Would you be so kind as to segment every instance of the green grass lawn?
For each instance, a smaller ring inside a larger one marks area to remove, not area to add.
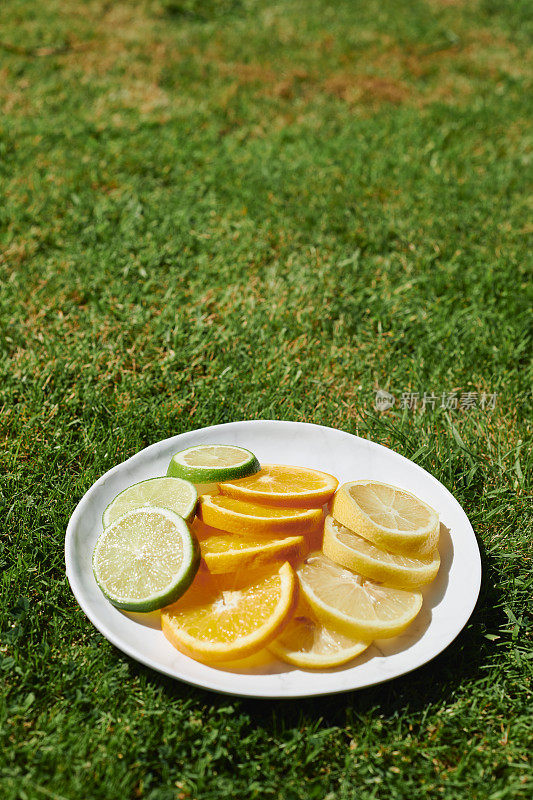
[[[0,796],[6,800],[152,800],[422,798],[509,800],[531,797],[531,633],[526,610],[531,594],[531,314],[528,187],[532,6],[525,0],[338,0],[282,0],[272,3],[249,0],[5,0],[0,6],[0,265],[1,607]],[[268,703],[220,696],[164,678],[124,656],[101,636],[78,608],[65,577],[63,547],[66,524],[79,498],[103,472],[156,440],[206,425],[253,417],[301,420],[338,427],[392,447],[430,471],[452,491],[471,518],[483,556],[481,597],[467,626],[452,645],[429,665],[385,685],[328,698]],[[402,392],[437,395],[435,407],[400,408]],[[399,398],[386,414],[374,410],[374,391],[380,386]],[[441,409],[441,395],[457,395],[458,408]],[[462,394],[477,392],[475,408],[462,408]]]

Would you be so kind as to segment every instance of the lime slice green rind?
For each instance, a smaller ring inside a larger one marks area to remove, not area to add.
[[[107,527],[130,510],[147,506],[167,508],[176,513],[188,522],[194,518],[198,496],[196,489],[192,483],[179,478],[166,476],[153,478],[136,483],[119,493],[106,508],[102,517],[103,527]]]
[[[185,521],[177,514],[169,509],[153,507],[143,507],[128,512],[104,529],[97,541],[93,554],[93,574],[98,585],[105,597],[116,607],[125,611],[150,612],[172,603],[184,594],[191,584],[199,568],[201,555],[198,541]]]
[[[246,477],[257,472],[261,469],[259,461],[252,452],[244,448],[231,445],[224,445],[212,444],[210,445],[200,445],[180,451],[172,457],[167,472],[167,476],[178,477],[189,481],[194,484],[216,483],[228,480]],[[234,454],[236,463],[228,464],[221,457],[221,466],[216,466],[216,452],[218,448],[225,456],[230,450]],[[206,464],[202,464],[202,450],[207,451],[209,457]],[[188,458],[197,462],[196,464],[186,463]]]

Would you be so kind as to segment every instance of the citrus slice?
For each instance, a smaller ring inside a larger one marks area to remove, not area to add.
[[[198,517],[209,526],[240,535],[268,535],[293,533],[300,535],[317,529],[322,520],[322,509],[298,509],[263,506],[239,500],[223,495],[204,495],[199,498]]]
[[[437,548],[428,556],[397,555],[381,549],[335,521],[332,517],[328,515],[325,522],[322,549],[325,555],[338,564],[367,577],[392,587],[408,589],[418,588],[431,582],[437,574],[440,564],[440,556]]]
[[[181,596],[190,585],[198,569],[200,558],[199,546],[185,521],[175,512],[164,508],[148,507],[132,510],[119,518],[104,530],[98,539],[93,554],[93,572],[100,589],[113,605],[124,610],[146,612],[161,608]]]
[[[254,454],[244,448],[230,445],[211,444],[213,445],[199,445],[185,449],[177,453],[172,457],[166,475],[182,478],[196,484],[212,484],[222,481],[245,477],[256,472],[260,469],[260,465]]]
[[[355,658],[369,646],[369,642],[365,642],[356,637],[341,633],[327,624],[320,621],[305,602],[300,602],[296,610],[287,625],[279,636],[269,645],[268,649],[279,658],[287,663],[303,668],[318,669],[332,668],[343,664]]]
[[[335,520],[379,547],[395,553],[423,555],[431,553],[437,547],[439,535],[439,517],[431,507],[407,491],[381,482],[366,480],[344,483],[337,491],[331,503],[330,511]]]
[[[262,465],[261,470],[248,477],[220,483],[219,488],[221,493],[240,500],[276,506],[293,507],[320,507],[329,501],[333,495],[338,485],[338,480],[330,474],[307,468],[282,465]]]
[[[223,573],[234,572],[244,568],[248,569],[277,560],[281,562],[302,558],[305,550],[304,538],[300,536],[291,536],[275,539],[249,536],[243,537],[222,533],[210,536],[200,542],[201,554],[207,567],[211,573]]]
[[[297,570],[302,595],[320,620],[349,636],[359,637],[363,640],[371,640],[375,638],[389,638],[402,632],[417,615],[422,605],[422,596],[420,592],[391,588],[367,579],[340,566],[320,552],[313,552]]]
[[[195,488],[190,482],[176,478],[168,477],[150,479],[134,484],[117,495],[104,511],[103,518],[103,526],[106,527],[132,509],[147,506],[168,508],[189,522],[194,516],[198,496]]]
[[[194,483],[198,496],[205,494],[213,495],[219,493],[219,487],[218,483],[214,482],[208,483]]]
[[[297,600],[297,582],[295,574],[289,562],[261,570],[241,572],[233,575],[212,575],[206,570],[200,571],[189,591],[176,603],[162,610],[161,615],[162,630],[167,639],[180,651],[197,660],[209,663],[232,660],[249,656],[265,647],[280,633],[293,611]]]

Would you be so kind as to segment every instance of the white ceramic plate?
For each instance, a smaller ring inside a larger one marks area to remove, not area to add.
[[[327,694],[366,687],[400,676],[424,664],[444,650],[460,632],[473,611],[479,592],[481,577],[481,562],[475,534],[463,509],[445,487],[431,475],[411,461],[383,446],[336,429],[311,424],[283,421],[256,420],[229,423],[188,432],[153,444],[107,472],[89,490],[78,504],[68,524],[65,543],[66,571],[72,590],[81,608],[100,632],[120,650],[142,663],[160,672],[191,684],[220,692],[250,697],[287,698]],[[367,478],[380,480],[409,490],[436,509],[441,517],[441,568],[436,580],[424,590],[424,604],[416,620],[402,636],[376,643],[351,664],[331,670],[306,671],[272,660],[257,664],[245,671],[210,667],[190,659],[172,647],[159,628],[158,615],[128,615],[114,608],[101,594],[93,577],[91,562],[93,548],[102,528],[102,513],[112,499],[131,484],[151,477],[164,475],[171,457],[176,451],[201,443],[223,443],[240,445],[252,451],[265,463],[283,463],[320,469],[335,475],[341,482]]]

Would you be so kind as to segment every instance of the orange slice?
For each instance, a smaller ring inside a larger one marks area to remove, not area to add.
[[[219,489],[222,494],[245,501],[283,507],[300,508],[320,507],[330,500],[338,486],[338,480],[330,474],[307,468],[282,465],[263,465],[260,471],[254,474],[243,478],[226,481],[219,484]]]
[[[216,496],[202,495],[199,500],[198,516],[206,525],[239,535],[259,535],[292,534],[300,535],[317,530],[323,518],[321,509],[309,509],[270,507],[234,499],[221,494]]]
[[[226,533],[217,534],[200,541],[201,556],[210,572],[216,574],[234,572],[239,570],[253,568],[266,563],[298,559],[303,557],[306,549],[303,536],[288,536],[280,538],[255,537],[251,536],[241,537]]]
[[[276,638],[289,620],[296,605],[298,593],[298,584],[292,567],[287,562],[282,565],[260,570],[241,572],[234,575],[212,575],[205,570],[201,571],[185,595],[176,603],[163,609],[161,613],[162,630],[167,639],[179,650],[194,659],[208,663],[226,661],[247,657],[259,651]]]

